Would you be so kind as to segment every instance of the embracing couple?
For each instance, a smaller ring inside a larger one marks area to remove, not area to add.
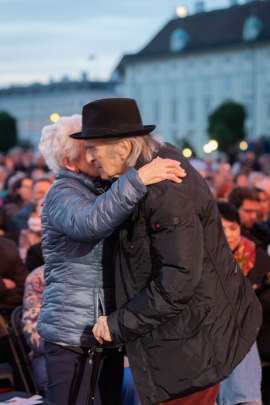
[[[136,103],[133,99],[107,99],[94,101],[83,107],[83,116],[62,117],[54,124],[43,129],[40,148],[49,167],[58,172],[56,181],[46,194],[42,215],[42,246],[45,259],[45,286],[37,330],[45,341],[46,363],[48,382],[46,405],[86,405],[88,392],[88,350],[99,342],[104,344],[104,354],[101,362],[94,405],[119,405],[123,375],[123,353],[127,354],[134,381],[142,404],[189,404],[214,405],[219,385],[245,357],[255,340],[261,321],[260,306],[250,284],[237,264],[223,232],[218,210],[206,183],[183,156],[180,150],[152,135],[155,125],[144,126]]]

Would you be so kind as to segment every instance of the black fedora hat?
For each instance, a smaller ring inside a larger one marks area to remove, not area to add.
[[[78,139],[93,139],[134,136],[146,135],[153,131],[156,127],[155,125],[143,125],[140,113],[136,102],[134,99],[122,98],[113,98],[109,99],[105,99],[97,100],[88,104],[83,107],[82,118],[82,130],[81,132],[70,135],[71,138]]]

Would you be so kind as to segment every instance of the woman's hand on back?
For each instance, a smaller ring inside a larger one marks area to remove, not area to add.
[[[185,169],[181,168],[181,163],[177,161],[169,159],[163,159],[157,156],[153,161],[139,169],[138,172],[139,176],[144,184],[147,185],[154,184],[166,180],[171,180],[177,183],[181,183],[182,182],[181,178],[184,178],[186,175]]]

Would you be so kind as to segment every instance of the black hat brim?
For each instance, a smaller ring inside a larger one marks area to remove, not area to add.
[[[142,129],[134,131],[129,131],[121,133],[107,134],[103,134],[83,136],[81,132],[70,135],[68,136],[74,139],[82,140],[93,139],[116,138],[123,138],[131,136],[136,136],[147,135],[153,131],[157,127],[154,125],[145,125]]]

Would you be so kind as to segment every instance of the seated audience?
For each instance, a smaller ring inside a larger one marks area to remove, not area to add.
[[[37,203],[32,205],[32,212],[30,217],[27,223],[28,225],[28,229],[23,229],[20,231],[19,244],[19,250],[20,256],[23,262],[25,262],[28,250],[31,246],[41,242],[41,220],[40,216],[41,206],[41,199]]]
[[[17,212],[16,213],[13,218],[12,222],[14,229],[18,230],[27,229],[28,229],[28,221],[31,215],[33,207],[33,202]],[[37,203],[37,201],[44,198],[46,194],[52,183],[50,179],[44,178],[42,179],[38,179],[34,181],[32,186],[31,189],[32,198],[34,203]]]
[[[44,277],[44,267],[39,267],[30,273],[26,279],[25,284],[25,290],[23,300],[23,307],[22,326],[24,335],[27,343],[31,350],[29,354],[36,382],[40,391],[45,392],[47,387],[47,377],[45,363],[44,342],[37,332],[36,327],[38,317],[42,303],[42,293],[45,286]]]
[[[257,218],[259,223],[260,222],[264,224],[267,223],[265,227],[270,228],[269,215],[269,211],[270,207],[269,200],[267,193],[262,189],[256,188],[257,192],[258,191],[260,199],[260,211]]]
[[[21,178],[12,183],[11,189],[11,193],[7,195],[4,199],[4,205],[0,209],[0,235],[5,237],[9,239],[13,239],[17,244],[19,235],[18,231],[14,230],[12,223],[12,219],[16,213],[21,209],[30,205],[32,200],[31,187],[33,182],[31,178]]]
[[[3,237],[0,237],[0,258],[1,256],[0,265],[0,314],[9,322],[12,311],[17,307],[22,304],[23,293],[24,289],[24,282],[28,274],[28,270],[24,266],[19,256],[18,248],[14,242]]]
[[[268,281],[270,269],[270,258],[264,251],[256,247],[255,243],[241,235],[240,220],[238,211],[233,205],[225,202],[217,202],[221,217],[223,229],[236,260],[244,273],[249,278],[262,304],[261,298],[265,295],[265,291]],[[226,403],[231,404],[261,404],[261,395],[260,391],[261,381],[261,368],[260,361],[256,344],[254,344],[251,350],[242,362],[236,368],[232,373],[229,378],[221,383],[219,393],[217,400],[217,404],[222,404]],[[258,337],[259,350],[262,358],[264,349],[261,345],[261,331],[263,331],[265,322],[269,323],[264,319],[262,327]]]
[[[241,228],[242,235],[251,240],[255,242],[256,246],[261,248],[266,251],[270,242],[270,231],[266,230],[262,225],[257,222],[257,217],[260,211],[260,197],[258,192],[256,189],[248,187],[241,187],[237,186],[231,190],[228,196],[228,201],[236,207],[239,213]]]

